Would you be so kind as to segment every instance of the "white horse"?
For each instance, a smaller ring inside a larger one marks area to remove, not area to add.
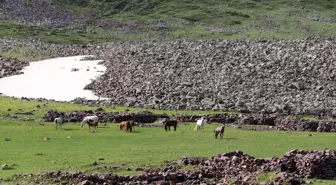
[[[57,117],[59,118],[55,118],[54,121],[56,127],[56,131],[57,130],[59,126],[61,130],[62,129],[61,125],[62,127],[64,120],[63,122],[63,117]]]
[[[83,127],[83,125],[85,122],[88,123],[89,127],[89,131],[90,131],[90,127],[93,127],[98,128],[98,116],[88,116],[84,117],[84,118],[81,123],[81,127]]]
[[[196,122],[196,125],[194,129],[195,130],[200,131],[200,130],[204,131],[204,124],[206,123],[206,119],[202,116],[200,120],[199,118]]]

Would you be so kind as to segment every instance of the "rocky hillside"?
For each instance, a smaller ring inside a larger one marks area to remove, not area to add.
[[[35,24],[47,26],[69,26],[77,24],[82,22],[81,18],[72,12],[66,10],[62,7],[60,7],[52,3],[48,2],[44,0],[2,0],[0,3],[0,12],[3,12],[3,14],[0,18],[5,19],[13,20],[21,22],[28,24]]]
[[[0,36],[21,37],[37,37],[49,42],[78,43],[98,42],[116,40],[163,39],[173,39],[177,38],[194,39],[241,38],[251,37],[256,38],[288,38],[312,36],[333,36],[336,29],[336,7],[332,0],[308,0],[304,1],[290,0],[259,1],[251,0],[229,0],[224,2],[220,0],[212,0],[206,1],[196,0],[191,3],[187,0],[174,0],[168,1],[150,0],[146,1],[140,0],[73,0],[0,0],[0,27],[5,28],[0,31]]]
[[[311,114],[336,111],[335,85],[335,70],[333,66],[336,61],[336,38],[311,38],[302,40],[229,40],[207,41],[185,41],[181,40],[166,42],[119,42],[94,45],[71,45],[50,44],[34,41],[23,41],[0,39],[0,49],[7,52],[12,48],[31,48],[28,56],[33,56],[41,51],[50,57],[90,54],[103,59],[107,70],[101,77],[95,80],[84,89],[93,90],[97,95],[112,98],[107,102],[96,102],[97,104],[112,105],[120,104],[121,105],[162,109],[201,109],[240,110],[256,112],[277,112]],[[85,103],[87,101],[79,100],[77,102]]]
[[[336,99],[335,78],[336,72],[333,66],[336,61],[336,39],[311,39],[290,41],[280,40],[247,40],[225,41],[178,41],[159,43],[152,42],[135,44],[126,43],[120,44],[112,44],[107,46],[101,57],[106,61],[107,72],[85,88],[92,90],[98,95],[111,98],[113,103],[139,107],[174,109],[208,109],[235,110],[239,109],[255,111],[303,113],[312,113],[323,110],[331,111],[335,109]]]

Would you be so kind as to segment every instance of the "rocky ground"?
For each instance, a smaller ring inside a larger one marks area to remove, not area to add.
[[[161,169],[155,170],[149,169],[145,169],[143,174],[138,176],[120,176],[113,174],[87,174],[80,172],[76,173],[60,172],[48,172],[40,174],[35,174],[17,175],[16,179],[30,179],[34,181],[48,180],[49,183],[71,182],[74,184],[90,185],[111,184],[154,184],[166,185],[173,184],[228,184],[233,182],[234,184],[249,185],[259,184],[268,185],[289,184],[296,185],[309,183],[311,178],[322,179],[332,179],[336,180],[336,151],[326,149],[322,151],[313,150],[309,151],[295,150],[288,152],[282,157],[273,157],[269,159],[258,159],[246,154],[241,151],[237,151],[223,154],[218,154],[210,158],[186,157],[182,157],[176,164],[199,166],[193,170],[182,170],[176,165],[171,164]],[[273,174],[268,182],[258,182],[258,177],[263,173],[269,173]]]
[[[19,75],[24,73],[21,70],[25,67],[29,65],[29,63],[27,62],[23,62],[18,60],[18,59],[2,57],[0,54],[0,78],[1,78],[14,75]]]
[[[336,43],[336,38],[310,38],[302,40],[236,40],[214,41],[194,41],[146,42],[117,42],[98,45],[69,45],[47,44],[36,41],[24,42],[19,41],[11,42],[5,39],[0,40],[0,46],[5,50],[14,46],[38,48],[49,56],[67,56],[83,54],[91,54],[104,60],[107,71],[99,78],[84,88],[92,90],[99,96],[112,98],[111,100],[91,101],[78,99],[74,102],[85,104],[114,106],[118,105],[162,109],[199,109],[236,110],[271,113],[278,112],[296,114],[310,114],[331,113],[335,108],[335,71],[333,67],[336,57],[335,51]]]
[[[140,125],[141,124],[153,123],[162,119],[177,119],[181,123],[194,122],[202,116],[207,117],[209,125],[213,122],[225,123],[230,126],[238,128],[246,128],[258,130],[268,130],[291,131],[300,131],[323,132],[336,132],[336,120],[306,120],[294,117],[275,114],[271,115],[255,114],[240,115],[236,114],[224,114],[202,115],[175,115],[171,117],[165,114],[154,114],[150,112],[129,113],[119,112],[106,112],[100,108],[96,110],[80,111],[73,111],[68,114],[54,110],[47,111],[43,118],[45,122],[53,122],[54,119],[60,116],[64,117],[65,121],[72,122],[81,122],[85,116],[97,115],[101,123],[105,123],[109,122],[118,123],[125,121],[133,120]]]
[[[47,1],[43,0],[2,0],[0,2],[0,20],[13,20],[21,22],[27,24],[36,24],[46,26],[71,26],[77,24],[83,23],[84,19],[75,15],[75,14],[57,6]]]

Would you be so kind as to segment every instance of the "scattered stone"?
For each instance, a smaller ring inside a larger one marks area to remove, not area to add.
[[[5,138],[4,141],[11,141],[11,139],[9,138]]]

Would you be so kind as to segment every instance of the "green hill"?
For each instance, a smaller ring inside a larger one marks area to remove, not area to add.
[[[247,38],[287,38],[317,36],[333,36],[336,32],[336,0],[210,0],[206,1],[200,0],[86,0],[48,0],[47,2],[55,4],[61,9],[67,10],[84,20],[82,25],[73,24],[60,27],[49,27],[38,25],[30,25],[18,23],[19,18],[0,22],[1,26],[0,36],[9,36],[25,38],[34,36],[46,41],[74,43],[101,42],[115,40],[160,39],[182,38],[187,39],[216,39]],[[28,0],[20,0],[22,5],[27,12],[33,4]],[[41,16],[48,18],[49,12],[47,6],[43,6]],[[1,11],[2,0],[0,2],[0,15],[10,15],[12,10]],[[51,15],[50,20],[55,20]]]

